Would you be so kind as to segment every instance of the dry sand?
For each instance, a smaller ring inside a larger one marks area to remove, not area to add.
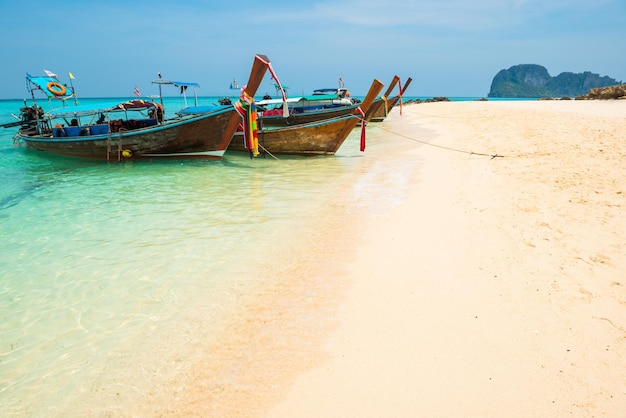
[[[419,137],[431,143],[409,150],[422,168],[413,180],[409,197],[389,214],[368,224],[349,269],[350,284],[336,314],[337,324],[319,349],[327,355],[299,369],[289,388],[274,399],[275,405],[260,416],[283,417],[617,417],[626,415],[626,101],[530,101],[526,102],[463,102],[408,105],[401,119],[395,109],[383,126],[396,132],[415,123],[432,131]],[[466,152],[501,155],[493,158]]]
[[[408,192],[396,206],[381,215],[357,220],[358,224],[344,228],[345,216],[315,219],[319,226],[295,254],[284,254],[264,286],[240,296],[241,309],[214,345],[196,344],[202,360],[167,384],[162,394],[150,391],[135,415],[253,417],[622,417],[626,408],[626,148],[626,101],[437,102],[405,106],[402,118],[396,109],[379,127],[383,134],[371,135],[362,172],[388,156],[376,149],[376,140],[391,144],[385,151],[416,166],[407,180]],[[350,211],[339,202],[328,213]]]

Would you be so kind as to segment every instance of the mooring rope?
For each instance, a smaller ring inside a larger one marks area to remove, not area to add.
[[[490,159],[503,158],[504,156],[496,153],[494,154],[481,153],[472,151],[463,150],[431,143],[404,135],[386,128],[382,127],[380,123],[371,123],[367,123],[363,117],[359,115],[353,114],[352,117],[359,119],[361,124],[367,124],[370,126],[374,124],[377,128],[400,137],[416,142],[438,148],[456,152],[463,153],[471,155],[490,157]],[[281,159],[274,155],[259,143],[259,148],[276,160],[280,160]]]
[[[281,160],[280,159],[267,150],[264,146],[259,143],[259,148],[261,148],[265,153],[270,155],[273,158],[277,160]]]
[[[463,153],[470,155],[484,156],[489,157],[492,159],[505,157],[496,153],[494,154],[481,153],[477,152],[464,150],[435,144],[414,138],[395,132],[383,127],[376,124],[377,128],[393,134],[422,144],[447,150],[456,152]]]

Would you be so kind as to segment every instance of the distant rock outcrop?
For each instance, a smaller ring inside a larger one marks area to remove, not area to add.
[[[590,89],[589,93],[587,94],[576,97],[576,100],[585,100],[608,99],[626,99],[626,84],[617,85]]]
[[[423,103],[444,102],[448,102],[451,100],[447,97],[439,96],[436,97],[424,99],[410,99],[404,102],[407,104],[412,103]]]
[[[551,77],[545,67],[535,64],[520,64],[501,71],[494,77],[488,97],[511,98],[534,98],[557,97],[574,97],[584,95],[592,89],[615,85],[621,83],[609,77],[587,72],[577,74],[569,72],[564,72],[555,77]]]

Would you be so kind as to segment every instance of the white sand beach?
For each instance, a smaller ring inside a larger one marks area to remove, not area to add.
[[[302,246],[310,260],[300,268],[282,269],[278,281],[248,298],[244,314],[192,377],[198,386],[179,392],[167,415],[285,417],[618,417],[626,411],[626,138],[626,101],[492,101],[415,104],[405,106],[402,118],[396,107],[384,125],[386,140],[399,145],[386,151],[408,154],[417,164],[406,197],[388,213],[337,231],[320,231]],[[334,263],[335,277],[314,274],[315,268]],[[304,274],[315,279],[299,280]]]
[[[403,119],[395,117],[387,127],[416,120],[434,133],[427,140],[442,147],[504,156],[495,159],[423,146],[411,151],[424,167],[415,180],[411,197],[386,218],[369,226],[351,269],[353,280],[338,314],[339,328],[328,337],[329,360],[300,376],[269,416],[279,417],[400,417],[419,416],[438,417],[621,416],[626,410],[626,138],[626,101],[544,101],[536,102],[493,102],[439,103],[405,106]]]

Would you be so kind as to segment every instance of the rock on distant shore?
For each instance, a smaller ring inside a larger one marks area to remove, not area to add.
[[[598,88],[594,88],[590,89],[589,93],[576,97],[576,100],[580,100],[613,99],[626,99],[626,84],[619,84],[621,85],[616,85]]]
[[[500,70],[493,80],[488,97],[513,98],[535,98],[558,97],[575,97],[587,94],[592,89],[616,85],[621,83],[607,76],[602,76],[590,72],[578,73],[564,72],[555,77],[551,77],[545,67],[535,64],[520,64],[505,70]]]
[[[414,103],[423,103],[444,102],[448,102],[451,100],[447,97],[442,96],[438,96],[436,97],[424,99],[410,99],[404,103],[407,103],[405,104]]]

